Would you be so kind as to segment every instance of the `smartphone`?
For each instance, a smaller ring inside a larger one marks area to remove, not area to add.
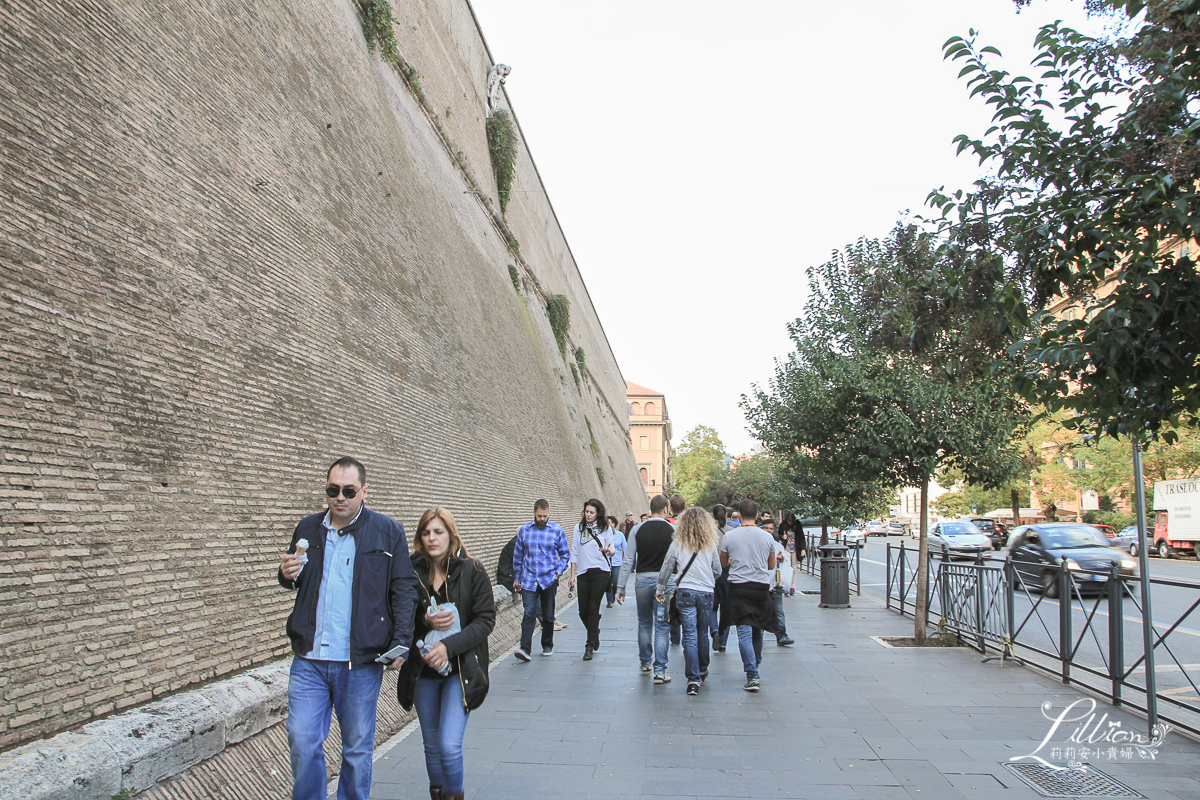
[[[409,648],[403,645],[398,645],[377,658],[376,661],[385,665],[389,664],[398,657],[403,657],[407,655]]]

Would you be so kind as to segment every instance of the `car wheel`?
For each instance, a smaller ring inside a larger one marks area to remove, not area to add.
[[[1042,595],[1048,598],[1058,598],[1058,586],[1057,575],[1048,570],[1043,572],[1042,577]]]
[[[1136,557],[1138,554],[1138,547],[1136,543],[1131,543],[1129,550],[1131,556]]]
[[[1160,558],[1167,559],[1172,558],[1172,549],[1169,545],[1166,540],[1160,540],[1157,545],[1157,554]]]

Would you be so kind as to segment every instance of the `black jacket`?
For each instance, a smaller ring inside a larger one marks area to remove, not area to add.
[[[350,643],[350,664],[370,664],[380,655],[400,644],[410,645],[412,637],[416,582],[402,525],[394,519],[363,507],[358,519],[342,530],[355,538]],[[294,654],[302,656],[312,651],[315,632],[319,591],[324,563],[325,530],[322,523],[325,511],[303,518],[295,529],[288,552],[294,553],[296,540],[307,538],[309,542],[308,561],[295,581],[287,581],[279,570],[278,578],[281,585],[297,592],[294,608],[286,623]]]
[[[513,562],[517,537],[515,535],[501,551],[498,561],[495,576],[495,582],[512,592],[514,591],[515,575]]]
[[[488,667],[488,637],[494,628],[496,615],[491,582],[483,565],[474,559],[455,557],[449,559],[445,593],[459,610],[461,631],[442,640],[450,658],[455,659],[462,687],[465,707],[468,711],[478,708],[486,697],[489,688]],[[397,687],[398,702],[407,712],[412,706],[416,680],[420,675],[423,662],[414,644],[430,630],[423,619],[430,603],[429,568],[424,556],[418,553],[413,555],[413,566],[417,574],[419,599],[417,605],[416,621],[411,647],[412,656],[400,669]]]

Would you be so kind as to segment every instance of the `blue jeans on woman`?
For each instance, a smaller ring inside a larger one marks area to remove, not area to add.
[[[431,786],[442,786],[445,793],[462,792],[464,783],[463,740],[469,713],[464,707],[462,688],[458,674],[443,678],[433,679],[422,676],[416,682],[414,693],[414,705],[418,715],[423,741],[428,778]]]
[[[653,657],[653,671],[655,675],[663,675],[666,671],[668,655],[670,625],[668,619],[658,620],[658,608],[666,604],[660,604],[655,598],[658,573],[643,573],[636,576],[635,594],[638,616],[638,632],[639,660],[642,667],[649,665]],[[673,582],[667,585],[668,596],[674,588]]]
[[[689,684],[697,684],[701,682],[703,674],[707,672],[710,659],[708,628],[708,618],[711,612],[713,593],[689,589],[679,589],[674,595],[682,626],[682,643],[684,655],[686,677]]]
[[[338,800],[367,800],[371,787],[377,704],[384,668],[381,664],[359,665],[350,670],[349,662],[323,661],[294,657],[289,674],[287,727],[293,782],[293,800],[325,800],[328,782],[323,744],[329,733],[332,709],[336,709],[342,738],[342,765],[338,783]]]

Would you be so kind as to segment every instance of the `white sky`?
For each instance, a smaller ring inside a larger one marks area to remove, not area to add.
[[[931,188],[966,186],[981,173],[971,156],[955,157],[952,138],[961,132],[979,137],[991,123],[989,109],[956,77],[962,63],[942,61],[941,44],[973,27],[1003,52],[1008,70],[1037,77],[1029,63],[1037,27],[1058,18],[1088,30],[1082,1],[1038,0],[1018,15],[1011,0],[866,0],[816,3],[803,0],[671,1],[471,0],[495,60],[513,67],[505,87],[625,378],[665,393],[676,445],[698,423],[715,427],[731,454],[745,453],[757,445],[746,430],[738,399],[755,383],[765,385],[791,348],[785,326],[802,312],[806,291],[805,269],[861,236],[884,237],[906,208],[920,214]]]

